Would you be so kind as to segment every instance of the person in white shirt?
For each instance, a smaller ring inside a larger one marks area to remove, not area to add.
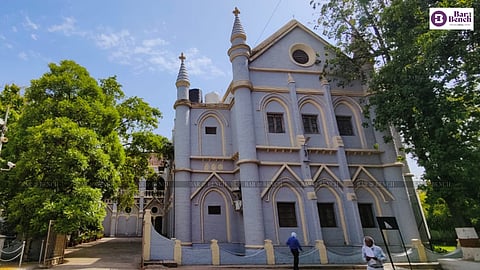
[[[374,243],[374,239],[373,238],[369,236],[365,236],[364,239],[364,244],[362,247],[362,256],[364,261],[367,262],[367,270],[375,270],[384,269],[383,264],[385,260],[385,255],[381,247],[375,245]]]

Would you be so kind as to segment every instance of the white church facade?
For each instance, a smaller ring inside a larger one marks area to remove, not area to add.
[[[361,101],[367,98],[367,87],[357,80],[341,87],[336,83],[338,79],[322,68],[327,59],[335,56],[328,43],[296,20],[292,20],[255,48],[250,48],[237,9],[235,15],[228,53],[232,66],[232,80],[223,98],[211,92],[203,99],[200,89],[191,89],[192,82],[188,76],[188,58],[182,55],[180,68],[176,83],[178,97],[175,102],[173,182],[167,188],[170,197],[165,213],[167,222],[166,235],[177,240],[184,247],[193,248],[211,243],[212,238],[223,248],[249,255],[265,247],[266,240],[279,250],[285,247],[285,243],[291,232],[296,232],[302,246],[314,248],[320,242],[328,251],[351,252],[357,256],[364,235],[371,235],[383,246],[382,237],[375,216],[396,216],[403,238],[408,240],[421,238],[412,206],[416,198],[412,188],[412,178],[405,163],[398,161],[399,145],[384,142],[384,136],[392,135],[374,130],[370,119],[363,117]],[[389,234],[387,240],[391,246],[402,246],[397,234]]]

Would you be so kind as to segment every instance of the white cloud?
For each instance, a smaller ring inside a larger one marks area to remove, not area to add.
[[[17,31],[18,33],[18,29],[14,26],[12,26],[12,31],[16,33]]]
[[[96,34],[93,38],[97,46],[108,51],[110,61],[124,65],[131,66],[136,73],[162,71],[166,71],[170,73],[177,73],[181,62],[178,58],[178,52],[173,52],[168,48],[169,42],[160,38],[149,38],[141,39],[134,36],[127,30],[122,30],[118,32],[105,31],[107,32]],[[217,77],[223,77],[227,74],[215,65],[209,57],[201,55],[200,51],[196,48],[187,49],[187,69],[188,73],[212,78]]]
[[[178,70],[180,62],[176,61],[175,57],[163,55],[158,55],[152,57],[148,59],[148,62],[152,64],[152,68],[155,69],[155,67],[158,69],[162,70],[166,70],[172,72],[178,72]]]
[[[150,39],[144,40],[142,41],[142,45],[146,47],[152,47],[168,45],[170,43],[162,39],[159,38],[155,39]]]
[[[20,52],[18,55],[18,57],[25,61],[29,60],[28,59],[28,55],[24,52]]]
[[[61,24],[58,24],[50,26],[47,30],[50,32],[62,32],[67,36],[74,34],[85,35],[81,32],[76,31],[75,25],[76,21],[75,18],[71,17],[66,17]]]
[[[31,34],[31,38],[34,40],[37,40],[38,39],[37,35],[33,34]]]
[[[131,36],[128,30],[122,30],[121,32],[115,33],[104,34],[104,33],[98,35],[94,38],[97,45],[98,46],[102,49],[108,49],[116,47],[120,47],[124,48],[135,42],[134,38]]]
[[[140,46],[141,47],[135,47],[133,52],[137,54],[148,54],[152,53],[152,49],[148,47],[144,47]]]
[[[37,30],[39,27],[38,25],[32,22],[28,16],[25,17],[26,23],[24,23],[24,26],[33,30]]]
[[[222,70],[220,68],[216,67],[212,60],[206,56],[200,55],[200,51],[196,48],[190,48],[185,52],[185,56],[187,57],[185,65],[189,74],[196,75],[201,75],[209,77],[223,77],[227,74]]]

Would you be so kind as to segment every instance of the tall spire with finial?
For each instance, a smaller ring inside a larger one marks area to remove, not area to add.
[[[231,42],[233,42],[233,40],[237,38],[241,38],[244,40],[246,40],[246,34],[240,21],[239,16],[240,12],[238,8],[236,6],[233,12],[234,16],[235,14],[235,19],[232,31],[231,38]]]
[[[181,60],[181,64],[177,78],[177,85],[179,81],[184,81],[189,83],[188,73],[187,73],[184,62],[186,58],[182,52],[179,58]]]
[[[249,59],[251,50],[246,41],[246,35],[239,19],[239,11],[236,7],[233,12],[235,19],[232,31],[231,40],[231,46],[228,52],[232,66],[232,81],[229,89],[234,96],[234,110],[232,107],[232,122],[235,126],[235,130],[242,131],[241,136],[235,136],[236,143],[238,151],[238,158],[237,165],[239,168],[239,177],[242,184],[246,181],[250,183],[260,183],[260,178],[258,164],[260,163],[257,154],[255,129],[255,121],[254,108],[252,94],[253,86],[250,80],[249,63]],[[263,245],[265,237],[265,233],[262,202],[260,185],[254,187],[242,189],[243,222],[245,235],[245,247],[255,247]]]
[[[191,104],[188,95],[190,84],[185,66],[185,57],[182,52],[180,56],[181,63],[176,82],[177,92],[177,99],[174,105],[175,113],[173,136],[174,148],[174,161],[175,165],[174,178],[176,182],[183,183],[187,183],[191,181],[190,168],[191,147],[190,128],[191,124],[190,115]],[[192,239],[191,235],[192,229],[191,224],[191,217],[190,188],[188,184],[185,185],[178,185],[174,187],[175,196],[174,197],[175,213],[174,217],[175,221],[175,237],[183,242],[191,243]]]
[[[185,61],[186,58],[182,52],[179,58],[181,61],[181,63],[179,71],[176,82],[177,92],[177,99],[179,100],[184,99],[188,99],[188,88],[190,87],[190,83],[184,61]]]

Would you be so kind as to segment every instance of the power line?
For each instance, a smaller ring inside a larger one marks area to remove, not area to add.
[[[279,0],[277,4],[272,12],[272,13],[266,24],[261,33],[256,41],[255,40],[254,47],[255,47],[260,39],[263,35],[265,31],[273,16],[277,10],[281,2],[281,0]]]

